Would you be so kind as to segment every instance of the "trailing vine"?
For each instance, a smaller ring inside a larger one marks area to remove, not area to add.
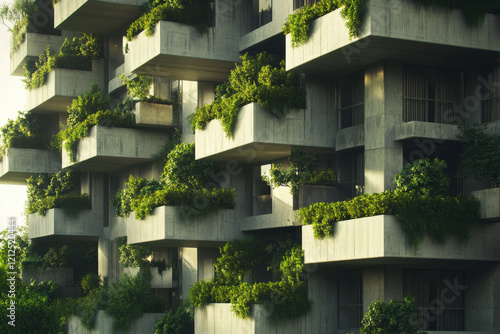
[[[242,106],[254,102],[260,104],[263,108],[274,116],[279,118],[284,116],[291,108],[305,108],[305,93],[300,87],[298,74],[287,73],[283,61],[277,64],[275,57],[264,52],[253,57],[247,54],[240,56],[241,64],[237,64],[230,74],[228,80],[216,88],[215,100],[210,104],[197,108],[190,118],[193,131],[197,129],[202,130],[207,123],[214,119],[220,120],[227,137],[232,137],[233,133],[235,120],[238,112]]]

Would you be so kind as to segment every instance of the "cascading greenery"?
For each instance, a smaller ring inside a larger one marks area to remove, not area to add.
[[[24,113],[19,111],[18,117],[14,120],[9,119],[5,125],[1,129],[1,147],[0,156],[3,156],[8,148],[30,148],[43,149],[48,147],[49,142],[49,138],[42,129],[39,115],[33,114],[29,112]]]
[[[291,318],[300,316],[310,311],[310,302],[307,297],[307,291],[305,283],[302,279],[303,271],[303,253],[301,247],[290,242],[274,242],[267,246],[263,243],[252,238],[244,238],[227,243],[221,250],[221,255],[214,266],[216,272],[215,277],[209,281],[201,281],[196,283],[191,287],[189,296],[191,304],[196,307],[200,307],[209,303],[231,303],[231,309],[238,317],[247,318],[250,314],[250,307],[254,304],[263,304],[270,312],[272,318]],[[268,270],[275,270],[274,274],[281,274],[281,280],[274,282],[263,282],[251,284],[243,281],[246,273],[257,265],[263,262],[268,265]]]
[[[220,120],[227,137],[232,137],[235,120],[238,112],[242,106],[254,102],[258,103],[267,111],[278,118],[282,117],[292,108],[305,108],[305,92],[301,89],[298,74],[286,73],[284,62],[277,63],[275,57],[264,52],[253,57],[247,54],[240,57],[241,62],[231,72],[227,81],[216,88],[215,100],[210,104],[197,108],[195,112],[190,119],[193,131],[197,129],[202,130],[207,123],[214,119]]]
[[[234,208],[234,190],[219,188],[206,188],[211,180],[211,176],[215,171],[215,166],[213,162],[195,160],[194,151],[194,144],[177,144],[168,154],[160,182],[139,177],[130,176],[125,189],[118,191],[112,203],[116,210],[117,216],[127,217],[134,210],[136,219],[143,219],[148,216],[152,209],[159,206],[176,206],[190,215],[202,215],[221,209],[229,209]]]
[[[31,176],[27,181],[27,195],[28,199],[27,206],[27,213],[33,213],[37,212],[40,215],[44,215],[46,211],[52,208],[63,208],[66,214],[73,215],[82,209],[88,209],[90,206],[90,201],[87,194],[80,194],[76,193],[80,188],[80,178],[77,173],[70,171],[61,171],[56,174],[51,174],[43,173],[36,177]]]
[[[358,196],[350,200],[331,203],[315,203],[299,210],[299,217],[305,225],[313,225],[314,237],[319,238],[332,236],[334,224],[339,221],[381,215],[395,215],[401,224],[411,244],[416,251],[420,243],[427,234],[436,242],[443,243],[450,237],[455,237],[461,242],[467,242],[471,230],[477,223],[479,219],[479,203],[477,199],[471,196],[466,197],[462,195],[454,197],[442,194],[443,185],[435,182],[428,182],[426,191],[422,193],[415,189],[404,191],[407,187],[403,184],[397,186],[395,191],[387,191],[382,193],[368,194]],[[433,173],[440,168],[446,168],[439,159],[431,163],[436,167],[425,169],[418,174],[424,180],[441,177],[439,173],[433,175],[424,173]],[[396,175],[395,179],[400,181],[404,179]],[[420,161],[413,165],[421,165]],[[448,190],[449,185],[443,187]],[[434,189],[431,184],[435,185]]]
[[[52,71],[56,68],[62,68],[91,71],[92,67],[92,59],[98,59],[103,57],[103,40],[102,36],[93,34],[82,33],[80,38],[66,39],[60,49],[58,54],[53,54],[48,45],[44,53],[40,55],[38,60],[34,62],[27,61],[24,66],[25,72],[23,80],[27,89],[31,89],[41,87],[46,81],[48,73]]]
[[[317,172],[318,166],[318,158],[317,154],[304,152],[294,147],[289,158],[290,167],[285,169],[281,164],[273,164],[273,167],[269,171],[269,178],[266,174],[261,178],[271,186],[275,187],[283,186],[287,186],[291,188],[291,193],[296,195],[299,185],[317,185],[332,186],[336,184],[336,176],[334,171],[330,169],[325,171]]]
[[[213,26],[213,16],[214,14],[210,0],[149,0],[141,6],[144,14],[130,25],[127,31],[127,39],[130,41],[141,32],[146,31],[146,36],[151,36],[154,32],[156,24],[160,21],[169,21],[188,24],[196,27],[202,32],[206,31],[208,27]]]
[[[132,80],[129,80],[123,73],[120,77],[122,82],[127,88],[127,97],[135,102],[144,102],[162,104],[172,105],[175,103],[167,99],[163,99],[156,96],[150,94],[150,89],[154,82],[154,77],[150,76],[138,76]]]

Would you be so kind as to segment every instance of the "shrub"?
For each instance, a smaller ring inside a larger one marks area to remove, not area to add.
[[[35,2],[28,0],[15,0],[10,5],[5,3],[0,6],[0,18],[4,24],[11,33],[11,53],[17,50],[24,41],[26,33],[33,29],[30,24],[34,14],[40,9]],[[12,26],[7,25],[8,21]]]
[[[1,149],[0,156],[4,154],[7,148],[38,148],[40,149],[48,147],[48,137],[43,133],[39,119],[39,116],[28,112],[26,113],[19,112],[18,116],[14,121],[9,119],[5,125],[1,129],[2,144]]]
[[[303,108],[305,104],[305,92],[300,89],[299,78],[298,74],[287,73],[283,61],[277,65],[275,57],[264,52],[252,57],[247,54],[240,57],[241,63],[231,70],[228,81],[216,87],[215,100],[210,104],[197,108],[195,112],[190,119],[193,131],[197,129],[201,130],[209,122],[214,119],[220,120],[227,137],[231,137],[233,133],[233,128],[237,113],[242,106],[254,102],[258,103],[271,114],[278,118],[284,116],[290,108]]]
[[[155,334],[194,334],[194,319],[192,311],[185,304],[175,311],[171,310],[167,313],[156,323],[155,328]]]
[[[411,164],[406,164],[403,168],[401,172],[394,177],[395,193],[408,192],[415,192],[420,195],[425,196],[445,196],[449,194],[450,179],[446,171],[447,169],[447,165],[445,161],[437,159],[433,160],[427,159],[419,159]]]
[[[84,296],[97,292],[98,290],[102,285],[102,281],[99,275],[93,272],[86,274],[82,279],[80,284],[81,290]]]
[[[136,246],[128,245],[126,242],[126,237],[119,240],[117,245],[120,253],[120,263],[125,267],[142,267],[140,268],[151,265],[147,258],[152,255],[153,251],[151,247],[147,246],[142,246],[138,245]]]

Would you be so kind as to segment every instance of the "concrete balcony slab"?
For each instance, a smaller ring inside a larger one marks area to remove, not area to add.
[[[136,220],[133,212],[127,220],[127,240],[128,244],[142,244],[146,243],[153,246],[184,247],[209,247],[220,246],[229,241],[243,237],[243,235],[240,230],[240,226],[236,220],[234,210],[228,209],[220,210],[205,216],[193,216],[183,215],[178,208],[169,206],[163,206],[153,209],[149,216],[142,220]]]
[[[57,29],[84,32],[108,35],[115,32],[141,15],[140,6],[146,0],[60,0],[54,6],[54,25]]]
[[[29,214],[28,219],[29,239],[62,240],[79,240],[83,241],[88,240],[96,240],[102,235],[103,227],[103,219],[102,210],[82,210],[74,216],[68,216],[64,213],[64,209],[56,208],[48,210],[43,216],[37,213]]]
[[[216,160],[232,160],[255,163],[288,157],[293,146],[311,146],[328,150],[332,148],[335,139],[335,135],[330,126],[323,118],[316,119],[313,112],[309,112],[303,109],[291,110],[283,119],[279,119],[267,112],[257,103],[251,103],[241,108],[237,115],[232,139],[227,137],[219,120],[213,120],[208,123],[203,130],[196,130],[195,139],[196,159],[210,158]]]
[[[142,127],[152,127],[165,128],[174,127],[178,125],[178,121],[174,114],[172,105],[159,104],[153,103],[141,102],[137,102],[134,110],[136,121],[137,126]]]
[[[173,22],[159,21],[152,36],[147,36],[144,31],[128,43],[129,50],[125,57],[125,62],[132,72],[139,75],[148,75],[158,77],[167,77],[173,79],[177,79],[197,81],[225,81],[230,71],[234,67],[234,63],[239,61],[238,40],[233,31],[223,29],[224,25],[209,28],[207,32],[202,34],[194,26]]]
[[[27,179],[31,176],[37,175],[41,173],[57,173],[61,168],[61,159],[58,153],[53,151],[38,149],[16,148],[9,148],[0,160],[0,183],[25,185]]]
[[[402,141],[411,140],[419,138],[423,138],[444,141],[458,141],[457,136],[459,132],[457,125],[416,121],[412,121],[395,125],[395,141]]]
[[[496,187],[498,188],[485,189],[471,192],[471,195],[479,199],[480,205],[480,213],[482,219],[486,219],[495,220],[500,222],[500,188]]]
[[[67,112],[67,107],[71,105],[73,99],[90,90],[92,82],[103,88],[103,79],[102,75],[103,67],[103,61],[92,60],[92,70],[88,71],[68,69],[56,68],[48,74],[45,84],[37,88],[27,90],[27,97],[26,110],[39,113],[54,113]]]
[[[88,136],[79,141],[76,152],[75,161],[71,161],[69,156],[64,149],[62,153],[62,168],[69,168],[79,171],[89,171],[101,173],[111,173],[135,165],[153,161],[153,156],[160,151],[169,138],[168,133],[161,131],[155,131],[140,129],[99,126],[94,126],[90,131]]]
[[[426,237],[419,246],[416,252],[407,239],[396,217],[388,215],[370,217],[341,221],[335,223],[333,236],[320,239],[314,238],[312,226],[302,226],[302,246],[304,250],[305,263],[313,263],[334,262],[358,260],[369,260],[373,263],[412,259],[439,260],[500,261],[500,246],[497,241],[500,234],[500,224],[481,223],[471,231],[470,239],[467,244],[460,244],[457,240],[452,238],[442,245],[433,242],[430,238]]]
[[[45,53],[47,46],[54,52],[58,51],[65,39],[65,36],[48,35],[32,33],[26,33],[24,42],[19,47],[16,51],[11,54],[10,61],[10,72],[12,76],[23,76],[25,71],[24,69],[24,65],[27,61],[32,60],[30,61],[38,60],[39,55]]]
[[[460,10],[439,10],[423,6],[418,6],[412,2],[400,0],[372,0],[367,3],[366,13],[359,37],[350,39],[344,20],[340,16],[340,9],[318,18],[312,23],[308,40],[297,47],[292,47],[290,34],[286,36],[286,69],[304,73],[332,74],[338,77],[359,70],[376,61],[390,59],[425,65],[440,66],[476,64],[479,60],[490,61],[495,60],[500,50],[500,36],[496,33],[500,24],[500,17],[493,14],[487,14],[483,23],[477,27],[470,27]]]

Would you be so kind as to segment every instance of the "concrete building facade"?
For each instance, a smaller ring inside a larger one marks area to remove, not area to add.
[[[44,150],[10,149],[1,161],[1,182],[20,184],[29,176],[68,168],[82,173],[82,191],[89,194],[92,206],[73,219],[59,209],[50,209],[45,216],[29,215],[29,236],[32,242],[85,242],[98,246],[98,274],[115,282],[125,270],[119,262],[116,238],[127,237],[128,244],[155,246],[154,258],[178,248],[179,269],[167,278],[154,277],[153,287],[175,307],[187,298],[192,283],[215,276],[213,265],[223,243],[244,237],[289,234],[302,244],[307,272],[307,288],[312,307],[308,314],[285,322],[271,319],[262,305],[254,305],[249,320],[235,317],[228,304],[212,304],[195,310],[195,334],[245,333],[344,333],[358,330],[363,316],[373,300],[402,300],[407,293],[415,295],[424,314],[422,328],[433,333],[500,333],[500,191],[479,181],[455,177],[462,147],[457,135],[461,124],[484,124],[490,133],[500,134],[500,13],[487,13],[479,25],[470,27],[460,10],[443,10],[418,5],[412,0],[368,0],[359,35],[351,39],[339,9],[313,20],[307,41],[295,47],[281,29],[288,15],[305,4],[300,0],[213,0],[214,26],[202,33],[190,24],[160,21],[150,37],[144,31],[129,42],[124,37],[129,24],[139,17],[141,0],[59,0],[50,14],[61,36],[26,35],[24,44],[11,57],[11,74],[21,75],[22,64],[50,45],[62,45],[62,36],[74,36],[79,32],[98,33],[104,36],[104,59],[94,60],[91,71],[60,69],[50,73],[45,86],[29,91],[27,109],[45,116],[56,127],[65,125],[70,102],[96,83],[115,99],[123,99],[126,89],[119,76],[153,75],[154,96],[180,100],[180,109],[144,105],[136,106],[136,129],[96,126],[79,142],[74,160],[63,152],[62,159]],[[481,202],[481,219],[466,245],[451,240],[441,246],[426,238],[415,252],[394,216],[384,215],[337,222],[334,236],[316,240],[310,226],[302,226],[296,210],[315,202],[332,202],[393,189],[393,180],[404,164],[419,159],[436,157],[447,161],[452,179],[452,193],[474,194]],[[157,206],[145,220],[118,217],[110,203],[117,191],[124,188],[130,175],[159,179],[162,170],[151,158],[171,139],[172,127],[178,127],[182,142],[195,144],[196,159],[215,161],[222,172],[213,178],[225,188],[235,189],[235,207],[186,221],[175,207]],[[286,70],[301,74],[301,84],[306,92],[306,108],[292,110],[281,120],[268,115],[256,102],[240,109],[232,138],[227,138],[218,119],[192,134],[188,118],[198,107],[213,102],[216,86],[226,79],[242,53],[271,52],[285,61]],[[254,180],[273,164],[286,162],[293,148],[318,153],[339,178],[336,187],[301,187],[294,196],[286,186],[271,189],[269,194],[260,194]],[[69,327],[70,334],[84,332],[72,318]],[[99,313],[99,328],[106,328],[107,315]],[[137,323],[133,330],[139,333],[153,332]],[[151,324],[159,315],[151,315],[142,322]]]

